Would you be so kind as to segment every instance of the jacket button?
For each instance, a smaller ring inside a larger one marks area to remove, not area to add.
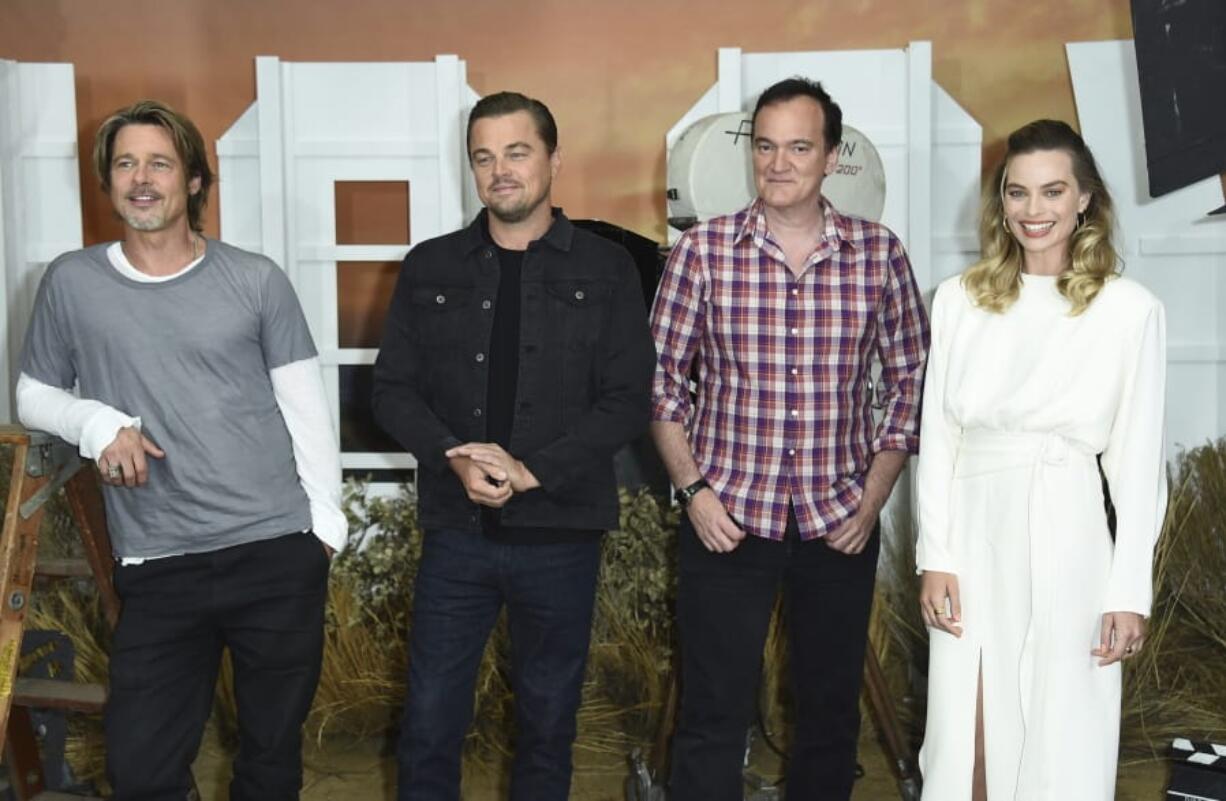
[[[476,353],[475,360],[479,363],[484,362],[485,358],[485,353]]]
[[[482,301],[482,310],[488,310],[493,306],[490,300],[487,299]]]
[[[446,300],[445,296],[441,294],[438,294],[435,299],[437,304],[445,304]]]
[[[478,408],[474,408],[472,413],[474,417],[481,417],[482,415],[482,409]]]
[[[583,290],[578,290],[574,292],[574,297],[578,300],[582,300],[585,298],[585,294]]]
[[[486,248],[483,253],[483,257],[486,259],[490,259],[494,257],[494,252],[492,248]]]

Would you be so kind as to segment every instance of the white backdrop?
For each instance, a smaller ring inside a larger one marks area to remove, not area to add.
[[[82,246],[81,204],[77,152],[77,128],[73,68],[71,64],[31,64],[0,60],[0,261],[3,265],[3,292],[0,358],[0,373],[7,383],[0,397],[0,420],[14,420],[12,400],[18,369],[17,360],[39,281],[48,263],[59,254]]]
[[[1179,449],[1195,447],[1226,433],[1226,217],[1207,218],[1207,212],[1222,205],[1221,183],[1214,177],[1156,199],[1149,197],[1136,60],[1132,40],[1068,44],[1067,49],[1081,131],[1095,155],[1117,207],[1126,274],[1144,283],[1161,298],[1167,308],[1168,344],[1167,437],[1169,458]]]
[[[477,96],[467,85],[465,61],[441,55],[431,63],[291,64],[265,57],[256,60],[258,98],[217,143],[222,236],[236,245],[267,253],[286,269],[301,296],[327,369],[338,420],[337,371],[343,365],[371,364],[375,351],[338,347],[336,272],[338,262],[398,260],[410,245],[336,245],[334,186],[340,180],[408,180],[412,236],[415,241],[456,229],[478,209],[463,151],[463,119]],[[1135,62],[1131,41],[1069,44],[1068,55],[1081,129],[1099,160],[1119,208],[1126,272],[1152,288],[1167,305],[1169,326],[1168,438],[1171,449],[1194,446],[1226,434],[1226,219],[1204,217],[1222,201],[1218,182],[1212,179],[1156,200],[1148,198]],[[883,221],[903,237],[924,290],[964,268],[976,253],[974,226],[981,147],[981,128],[931,78],[931,46],[920,41],[903,50],[744,54],[736,48],[719,50],[717,81],[668,132],[669,143],[692,121],[711,112],[743,108],[769,82],[798,72],[823,80],[845,111],[846,119],[874,139],[887,169],[887,198]],[[5,270],[1,358],[8,388],[0,399],[0,417],[12,420],[11,397],[15,363],[38,279],[55,254],[81,246],[80,180],[72,65],[24,64],[0,60],[0,255]],[[352,469],[414,466],[409,455],[349,453],[344,463]]]
[[[376,349],[340,347],[337,271],[344,262],[398,262],[414,243],[458,229],[478,210],[463,144],[467,114],[478,97],[467,85],[465,62],[452,55],[439,55],[433,62],[371,63],[290,63],[271,57],[256,58],[257,99],[218,141],[221,235],[227,242],[268,255],[284,267],[298,292],[320,354],[337,430],[349,408],[342,408],[342,370],[367,367],[375,362]],[[381,245],[337,244],[336,183],[344,181],[406,181],[411,242]],[[408,470],[417,465],[411,454],[342,451],[342,467],[353,470]]]

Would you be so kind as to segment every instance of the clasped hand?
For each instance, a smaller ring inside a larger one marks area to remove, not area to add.
[[[467,443],[448,449],[445,453],[451,468],[460,480],[469,499],[475,503],[492,508],[502,508],[516,492],[524,492],[540,486],[539,481],[525,465],[496,443]]]

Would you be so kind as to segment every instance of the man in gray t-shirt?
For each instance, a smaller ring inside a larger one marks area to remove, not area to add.
[[[114,585],[124,605],[112,645],[106,727],[108,772],[116,799],[184,799],[190,788],[190,768],[209,714],[222,648],[229,647],[234,668],[241,740],[229,796],[234,801],[296,798],[301,784],[301,729],[318,681],[329,557],[345,542],[346,525],[339,507],[339,457],[316,352],[299,303],[285,274],[268,259],[201,236],[201,213],[212,179],[202,138],[190,120],[155,101],[141,101],[106,119],[95,138],[94,165],[124,227],[124,240],[65,254],[50,265],[42,281],[22,353],[17,399],[21,422],[65,437],[99,465],[115,559]]]

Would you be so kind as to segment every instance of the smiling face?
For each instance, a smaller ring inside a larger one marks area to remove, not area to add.
[[[480,118],[471,126],[469,155],[479,197],[492,216],[505,223],[520,223],[533,216],[551,214],[550,201],[552,181],[560,166],[560,156],[556,150],[551,154],[538,131],[532,116],[525,110],[503,115]]]
[[[1081,189],[1073,173],[1072,156],[1063,150],[1040,150],[1016,155],[1009,161],[1002,185],[1003,214],[1008,229],[1023,248],[1026,272],[1056,275],[1068,266],[1071,237],[1078,224],[1078,215],[1087,209],[1091,195]]]
[[[201,177],[188,178],[169,131],[157,125],[131,124],[123,127],[115,134],[110,167],[110,197],[115,210],[129,228],[144,232],[164,231],[179,226],[187,227],[188,198],[201,190]]]
[[[827,147],[824,136],[825,117],[821,105],[813,98],[802,96],[764,106],[759,111],[754,125],[753,158],[754,179],[758,194],[769,209],[781,211],[802,211],[817,208],[824,178],[833,170],[837,161],[837,149]]]

